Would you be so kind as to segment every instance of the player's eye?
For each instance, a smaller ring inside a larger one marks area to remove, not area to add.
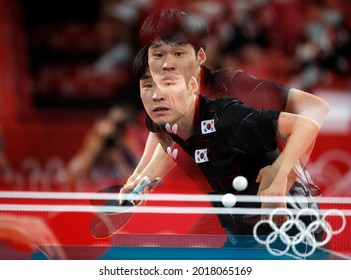
[[[163,53],[159,52],[155,53],[153,53],[152,56],[157,58],[158,57],[162,57],[163,55]]]
[[[142,86],[145,88],[152,88],[153,87],[153,83],[147,83]]]
[[[177,56],[178,57],[183,55],[184,53],[179,51],[177,52],[175,52],[175,56]]]

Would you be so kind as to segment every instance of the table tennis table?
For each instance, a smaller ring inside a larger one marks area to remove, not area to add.
[[[351,255],[349,251],[337,252],[324,247],[316,249],[312,255],[307,257],[302,257],[295,254],[290,250],[286,253],[280,256],[272,255],[265,246],[257,243],[253,236],[235,236],[236,244],[229,246],[224,245],[225,237],[216,235],[185,235],[163,234],[118,234],[114,236],[110,246],[102,245],[88,245],[62,246],[69,259],[119,260],[299,260],[303,259],[310,260],[351,260]],[[33,260],[44,260],[49,259],[45,254],[45,249],[35,251],[34,253],[25,255],[4,245],[0,247],[0,254],[7,254],[9,259],[25,258]]]

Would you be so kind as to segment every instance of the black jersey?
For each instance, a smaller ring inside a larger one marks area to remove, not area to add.
[[[258,185],[255,180],[260,169],[267,165],[265,154],[276,149],[276,135],[277,121],[280,111],[256,110],[243,104],[237,100],[228,98],[209,99],[205,97],[199,96],[198,100],[194,126],[194,133],[185,142],[175,134],[170,134],[173,140],[192,158],[193,162],[197,164],[215,192],[218,193],[236,193],[232,186],[232,182],[235,177],[239,175],[245,176],[248,180],[250,186],[241,194],[248,194],[257,195]]]

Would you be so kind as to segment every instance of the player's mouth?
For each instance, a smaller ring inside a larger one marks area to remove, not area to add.
[[[178,79],[176,75],[168,75],[170,74],[166,75],[162,78],[162,82],[165,83],[173,83]]]
[[[154,113],[160,113],[165,112],[170,110],[168,107],[159,105],[157,105],[153,107],[152,110]]]

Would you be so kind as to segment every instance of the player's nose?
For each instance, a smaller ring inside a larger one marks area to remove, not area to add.
[[[175,68],[172,64],[168,63],[164,63],[162,67],[163,71],[171,71],[175,69]]]
[[[174,61],[172,57],[168,55],[169,56],[166,56],[162,66],[162,68],[164,71],[168,71],[173,70],[175,69],[175,65]]]
[[[165,95],[163,91],[159,88],[157,88],[154,92],[152,96],[153,101],[157,102],[165,100]]]

